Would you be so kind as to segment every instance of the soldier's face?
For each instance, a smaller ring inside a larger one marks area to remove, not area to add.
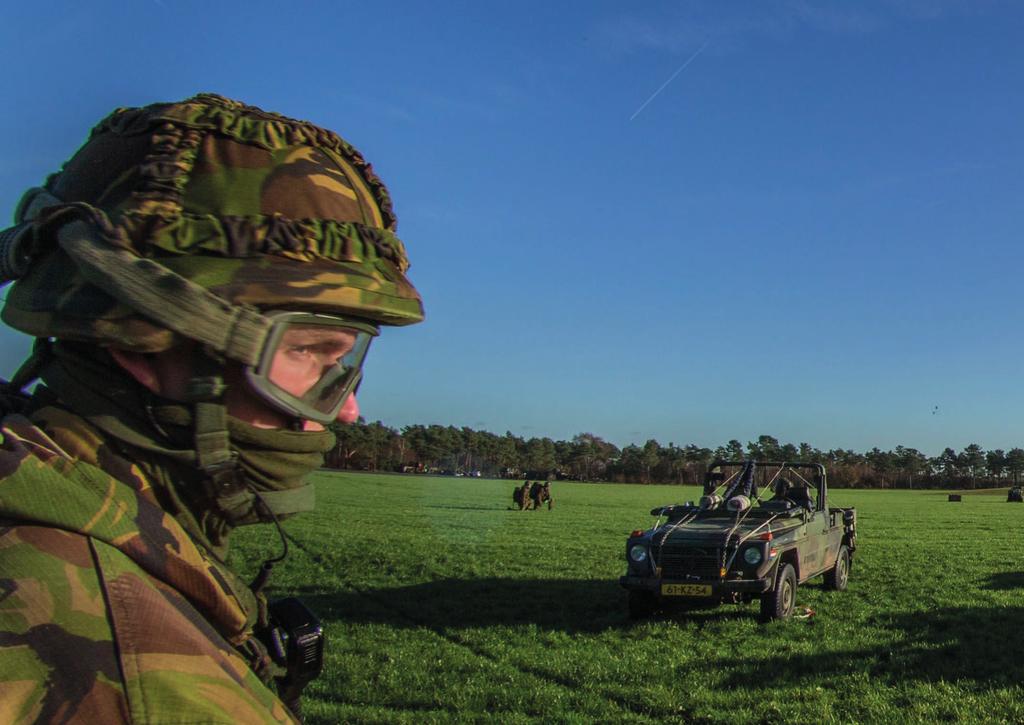
[[[251,388],[239,366],[232,365],[224,374],[228,387],[225,397],[225,403],[229,414],[257,428],[288,428],[294,419],[282,413],[270,405]],[[344,424],[351,424],[358,419],[360,412],[355,394],[351,394],[338,412],[337,421]],[[275,374],[275,382],[285,388],[288,384],[293,390],[304,392],[310,386],[305,384],[308,371],[300,370],[291,375],[278,379]],[[303,431],[323,431],[324,426],[314,421],[303,420]]]
[[[336,366],[341,359],[353,349],[357,336],[356,332],[343,329],[299,325],[289,329],[279,343],[272,362],[269,377],[274,384],[286,392],[300,398],[321,380],[326,371]],[[286,427],[292,419],[282,414],[256,395],[248,383],[239,376],[236,367],[232,374],[234,379],[229,385],[227,399],[228,413],[258,427]],[[339,422],[350,425],[360,417],[358,404],[354,392],[346,400],[336,417]],[[304,430],[313,431],[324,430],[323,425],[304,419]]]
[[[325,371],[337,364],[354,346],[357,334],[341,329],[329,329],[311,326],[298,326],[288,329],[274,354],[270,377],[275,384],[295,396],[301,397],[320,380]]]
[[[114,360],[139,382],[153,392],[171,400],[184,401],[194,366],[195,351],[193,344],[184,344],[164,352],[147,355],[110,349]],[[283,356],[280,366],[275,355],[273,378],[275,383],[294,394],[302,394],[318,379],[323,370],[317,368],[336,352],[344,353],[344,346],[351,341],[342,338],[348,333],[342,333],[335,339],[318,341],[324,345],[315,351],[302,350],[302,344],[278,353]],[[224,373],[227,388],[225,403],[229,414],[255,427],[273,429],[290,427],[293,419],[272,407],[251,389],[239,364],[229,364]],[[356,397],[353,393],[346,400],[336,417],[339,422],[349,424],[357,420],[360,412]],[[320,424],[306,419],[303,430],[319,431],[325,428]],[[333,364],[337,357],[331,358],[329,364]]]

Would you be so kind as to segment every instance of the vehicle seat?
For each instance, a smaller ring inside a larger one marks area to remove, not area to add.
[[[814,509],[814,503],[807,486],[797,486],[790,489],[786,494],[786,498],[793,502],[797,506],[803,507],[810,511]]]

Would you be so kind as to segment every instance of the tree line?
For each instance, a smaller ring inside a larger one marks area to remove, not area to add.
[[[711,461],[752,459],[820,463],[826,466],[831,486],[874,488],[977,488],[1018,484],[1024,472],[1024,448],[985,450],[974,442],[959,451],[949,448],[932,458],[912,447],[898,446],[888,452],[877,448],[861,453],[846,449],[821,450],[806,443],[781,443],[773,436],[763,435],[745,445],[736,439],[714,449],[691,444],[665,446],[652,438],[642,445],[631,444],[621,448],[591,433],[580,433],[567,442],[544,437],[523,438],[507,432],[502,436],[472,428],[436,425],[410,425],[398,431],[379,422],[367,423],[361,419],[356,424],[332,426],[338,442],[325,458],[327,467],[340,469],[554,480],[597,481],[649,484],[700,484]]]

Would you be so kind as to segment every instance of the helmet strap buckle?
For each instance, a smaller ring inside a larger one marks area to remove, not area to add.
[[[194,406],[194,438],[197,467],[207,476],[210,495],[215,498],[225,492],[236,491],[242,484],[239,474],[237,453],[231,449],[227,424],[227,412],[223,398],[227,388],[223,376],[223,361],[205,350],[196,356],[194,374],[188,383],[187,396]]]

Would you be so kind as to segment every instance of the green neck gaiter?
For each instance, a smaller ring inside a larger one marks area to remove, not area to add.
[[[273,520],[267,510],[279,518],[313,509],[313,486],[304,484],[303,479],[323,464],[323,455],[333,447],[336,439],[331,431],[313,432],[260,429],[228,416],[230,448],[237,455],[239,483],[231,492],[212,495],[204,474],[196,467],[191,410],[186,405],[158,398],[130,378],[105,352],[84,346],[57,343],[54,354],[41,371],[41,379],[74,412],[121,444],[125,456],[140,466],[162,504],[193,537],[222,559],[226,555],[228,534],[236,526]]]
[[[246,484],[246,489],[232,496],[221,496],[218,501],[226,516],[237,526],[271,520],[262,509],[265,505],[278,519],[312,509],[314,505],[314,487],[303,482],[305,478],[323,465],[325,453],[334,447],[336,440],[332,431],[310,432],[257,428],[229,416],[228,428],[232,451],[237,453],[240,473]]]

